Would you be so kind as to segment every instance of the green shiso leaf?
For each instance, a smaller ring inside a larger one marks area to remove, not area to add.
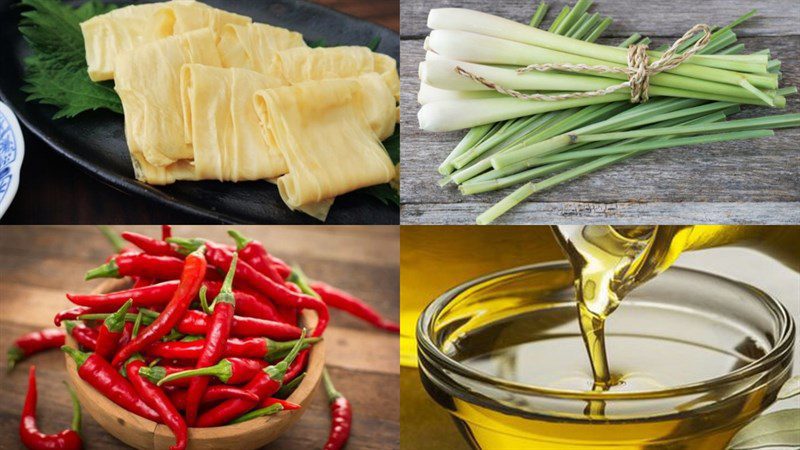
[[[33,55],[25,59],[26,70],[23,91],[29,94],[27,100],[54,106],[59,108],[53,118],[72,117],[87,110],[107,109],[117,113],[122,113],[122,106],[119,98],[109,83],[94,83],[88,76],[84,50],[84,43],[79,24],[91,17],[111,11],[116,6],[104,4],[97,0],[91,0],[76,8],[70,6],[56,0],[22,0],[21,4],[28,9],[22,13],[19,29],[25,39],[33,50]]]

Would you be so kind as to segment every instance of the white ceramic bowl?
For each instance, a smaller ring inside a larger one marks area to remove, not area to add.
[[[24,155],[24,142],[21,130],[18,122],[14,114],[4,103],[0,102],[0,218],[2,217],[10,205],[17,191],[22,163]]]

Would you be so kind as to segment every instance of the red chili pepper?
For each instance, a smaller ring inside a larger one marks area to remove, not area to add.
[[[124,325],[123,330],[118,343],[117,348],[122,348],[127,345],[131,341],[132,337],[132,333],[134,324],[131,322],[126,322]]]
[[[160,306],[168,303],[177,289],[179,282],[178,280],[171,280],[148,286],[136,288],[104,294],[66,294],[66,297],[72,302],[78,305],[94,308],[92,312],[111,312],[117,310],[128,300],[132,300],[132,306],[137,307],[145,307]]]
[[[352,410],[350,402],[339,392],[335,388],[326,369],[323,369],[323,381],[329,402],[331,414],[331,427],[328,439],[323,450],[337,450],[342,448],[346,443],[349,437],[350,433],[352,418]]]
[[[181,256],[170,244],[162,240],[158,240],[141,234],[130,232],[124,232],[120,235],[127,241],[135,245],[146,253],[146,254],[158,256],[172,256],[180,258]]]
[[[96,348],[97,343],[98,331],[88,327],[79,321],[64,321],[67,334],[68,334],[78,343],[80,347],[92,351]]]
[[[176,444],[170,447],[171,450],[181,450],[187,448],[188,438],[188,428],[185,421],[164,391],[140,375],[139,370],[145,366],[140,357],[135,357],[126,364],[126,373],[127,377],[140,397],[152,408],[157,411],[164,424],[168,426],[174,434],[176,439]]]
[[[19,432],[22,443],[29,449],[40,450],[50,449],[71,450],[83,449],[80,433],[81,412],[79,403],[74,393],[68,387],[73,403],[73,417],[71,428],[55,434],[45,434],[39,431],[36,421],[36,414],[38,395],[36,383],[35,366],[31,366],[29,372],[28,389],[20,423]]]
[[[213,403],[233,398],[237,398],[255,402],[259,401],[255,394],[236,387],[225,385],[215,385],[209,387],[203,394],[200,403],[203,404]],[[184,390],[180,390],[173,393],[170,397],[174,405],[181,410],[186,409],[188,391]]]
[[[279,274],[281,278],[285,280],[291,273],[292,270],[290,266],[282,260],[270,254],[270,259],[272,264],[275,268]]]
[[[265,358],[271,361],[277,360],[287,354],[298,340],[280,342],[265,338],[252,337],[243,339],[231,338],[226,341],[223,353],[224,357],[259,358]],[[157,342],[146,348],[146,353],[150,356],[168,359],[197,360],[206,344],[206,339],[199,339],[192,341]],[[303,338],[302,343],[302,348],[306,348],[310,345],[320,340],[320,338]]]
[[[299,351],[302,340],[301,338],[284,360],[274,365],[269,366],[261,371],[249,382],[244,386],[244,390],[254,393],[260,399],[272,396],[281,386],[284,374]],[[230,422],[256,406],[257,402],[238,399],[230,399],[204,412],[197,420],[196,427],[207,427],[223,425]],[[302,336],[306,335],[304,330]]]
[[[90,314],[96,312],[93,308],[80,306],[64,310],[56,314],[54,318],[54,323],[57,327],[61,325],[62,321],[71,320],[76,320],[80,316],[86,314]]]
[[[293,291],[282,283],[277,283],[259,272],[247,263],[241,262],[236,266],[236,278],[262,293],[275,302],[280,306],[302,309],[312,309],[317,313],[318,321],[312,336],[320,336],[326,327],[329,320],[329,315],[327,307],[320,299]],[[171,241],[185,248],[194,248],[200,245],[207,244],[207,250],[206,255],[210,263],[224,270],[229,270],[232,258],[231,253],[224,248],[211,242],[172,238]]]
[[[107,263],[96,268],[89,270],[86,274],[85,279],[89,280],[103,277],[120,278],[124,276],[134,276],[145,277],[163,280],[169,280],[179,278],[184,266],[184,261],[179,258],[168,256],[158,256],[143,254],[122,254],[115,256]]]
[[[161,232],[162,238],[161,236],[162,241],[166,241],[168,239],[172,237],[172,230],[171,225],[161,225]]]
[[[379,313],[361,300],[346,292],[322,282],[315,282],[311,284],[313,290],[319,293],[325,303],[334,308],[340,309],[353,315],[379,328],[395,333],[399,333],[399,325],[382,317]]]
[[[197,294],[205,276],[207,264],[203,254],[203,247],[186,257],[185,265],[181,273],[179,286],[169,303],[155,321],[127,345],[120,350],[113,359],[112,364],[117,367],[135,353],[139,352],[168,333],[180,320]]]
[[[279,404],[283,406],[283,410],[297,410],[301,408],[301,405],[281,399],[269,397],[262,400],[259,404],[259,408],[265,408],[275,404]]]
[[[7,352],[8,364],[8,370],[11,371],[18,362],[32,355],[49,349],[58,348],[64,344],[66,334],[63,330],[57,329],[45,329],[28,333],[17,338],[12,346]]]
[[[95,351],[94,352],[105,359],[109,359],[117,349],[126,324],[125,319],[126,314],[132,303],[132,300],[128,300],[114,313],[104,320],[99,329]]]
[[[200,369],[214,365],[222,358],[231,329],[235,308],[235,298],[232,291],[233,280],[238,256],[234,253],[231,265],[219,293],[210,307],[212,311],[206,335],[205,344],[198,358],[195,369]],[[192,426],[196,419],[200,404],[200,400],[210,381],[209,377],[201,376],[192,378],[189,386],[187,406],[185,411],[187,422]],[[205,305],[204,291],[200,293],[201,299]]]
[[[300,328],[281,322],[250,317],[246,317],[235,315],[233,318],[231,334],[237,337],[252,337],[261,336],[279,340],[289,340],[298,338],[301,332]],[[184,316],[177,326],[177,330],[183,334],[192,335],[198,335],[205,334],[208,328],[209,315],[197,310],[189,310]],[[239,307],[237,295],[237,311]]]
[[[127,410],[150,420],[160,422],[160,416],[141,399],[132,385],[104,359],[93,353],[82,352],[65,345],[61,349],[74,359],[78,367],[78,373],[80,377],[113,402]]]
[[[273,266],[268,253],[262,243],[245,237],[236,230],[229,230],[228,233],[236,242],[238,253],[242,261],[246,262],[252,266],[257,270],[271,279],[276,282],[281,283],[285,279],[281,277]]]
[[[294,380],[298,375],[304,372],[309,353],[307,350],[303,350],[293,362],[290,366],[285,376],[284,381],[287,382]]]
[[[155,280],[151,278],[139,277],[134,277],[134,282],[132,288],[135,289],[144,287],[152,285],[155,281]]]
[[[236,296],[237,312],[241,316],[245,316],[274,321],[280,321],[281,318],[272,302],[259,293],[245,288],[241,288],[234,289],[234,295]],[[221,283],[214,281],[207,281],[203,284],[208,288],[207,296],[213,297],[217,295],[221,287]]]

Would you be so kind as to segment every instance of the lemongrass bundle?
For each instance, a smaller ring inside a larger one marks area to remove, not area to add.
[[[713,29],[705,46],[675,68],[650,76],[650,102],[634,105],[627,90],[619,90],[611,94],[551,101],[522,99],[544,94],[594,91],[616,85],[626,74],[614,73],[515,70],[531,64],[585,64],[612,67],[624,66],[627,46],[650,42],[636,33],[614,48],[593,43],[611,23],[611,19],[587,12],[592,0],[578,0],[574,7],[564,7],[547,31],[538,29],[548,8],[540,3],[529,26],[479,12],[450,8],[430,11],[429,26],[433,31],[425,41],[426,59],[420,65],[420,128],[436,132],[473,127],[439,167],[441,186],[454,182],[465,196],[525,184],[478,218],[478,224],[491,222],[530,195],[629,158],[660,148],[769,137],[773,129],[800,126],[800,116],[794,114],[724,122],[725,117],[738,112],[741,104],[784,107],[785,96],[798,92],[794,87],[778,88],[781,61],[771,59],[768,49],[745,56],[733,29],[755,14],[753,10],[720,29]],[[677,53],[685,52],[703,37],[697,33],[678,46]],[[651,59],[661,57],[667,46],[648,52]]]

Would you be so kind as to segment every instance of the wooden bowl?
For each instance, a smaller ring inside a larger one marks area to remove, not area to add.
[[[189,440],[188,449],[198,450],[232,448],[239,450],[247,450],[259,448],[276,439],[302,416],[310,402],[313,393],[320,381],[324,364],[324,339],[313,346],[309,356],[306,376],[287,400],[304,406],[300,410],[283,411],[271,416],[262,417],[238,424],[207,428],[189,428]],[[175,441],[174,435],[166,425],[156,423],[127,411],[106,398],[78,376],[75,363],[70,356],[65,355],[68,378],[75,390],[82,406],[105,430],[120,440],[137,449],[168,449]],[[97,288],[95,292],[108,292],[123,289],[129,284],[129,280],[109,280]],[[309,328],[313,328],[318,320],[314,313],[306,310],[302,312],[304,321]],[[68,337],[67,344],[76,348],[76,343]]]

